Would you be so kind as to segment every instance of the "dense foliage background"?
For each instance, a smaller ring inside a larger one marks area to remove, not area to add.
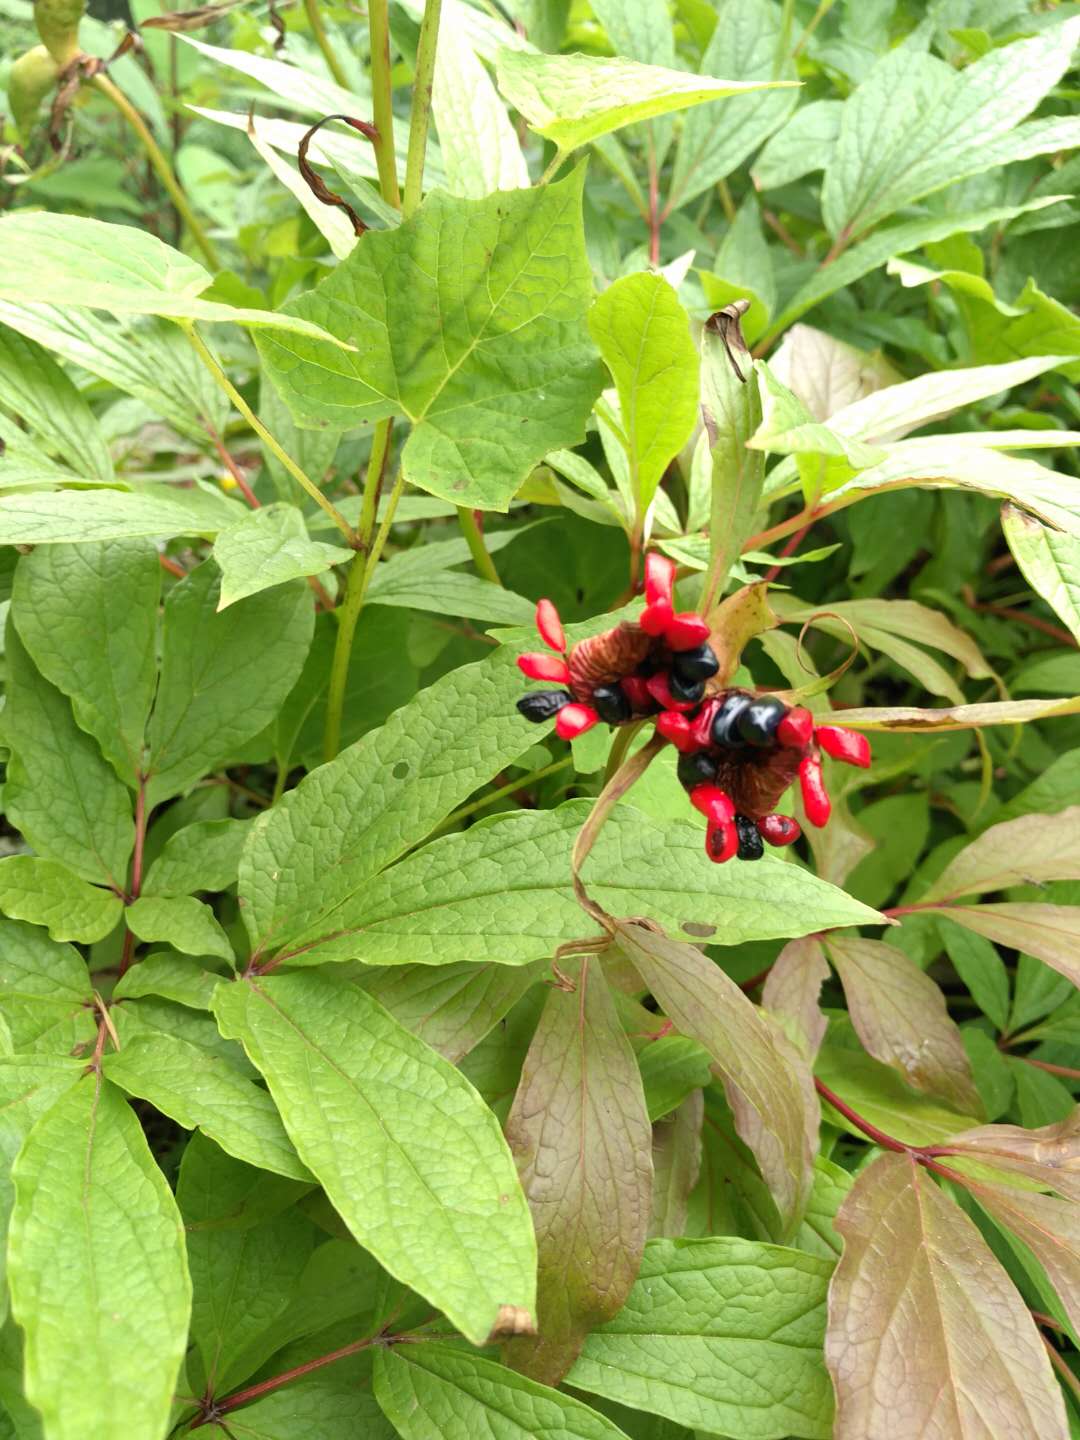
[[[1057,1440],[1080,1432],[1080,573],[1077,4],[1025,0],[420,0],[131,6],[130,21],[64,0],[0,0],[0,210],[0,583],[5,620],[0,894],[0,1224],[5,1228],[0,1433],[21,1440],[156,1440],[200,1431],[234,1440],[529,1440],[782,1440]],[[574,643],[638,614],[647,552],[677,561],[679,605],[706,613],[725,682],[766,689],[871,736],[871,769],[827,768],[832,821],[757,863],[710,864],[671,749],[640,749],[652,727],[594,728],[569,744],[517,714],[537,599],[553,599]]]

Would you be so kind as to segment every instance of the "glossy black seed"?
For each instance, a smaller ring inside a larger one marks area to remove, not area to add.
[[[647,679],[652,677],[660,667],[658,662],[647,655],[641,661],[634,672],[637,676]]]
[[[615,683],[596,687],[592,693],[592,704],[602,720],[609,724],[615,725],[623,723],[631,718],[632,708],[629,699],[619,685]]]
[[[696,704],[703,699],[705,690],[705,683],[704,679],[686,681],[676,673],[673,669],[669,675],[668,683],[670,692],[673,698],[684,703],[692,703]]]
[[[738,717],[736,728],[740,738],[751,745],[760,746],[768,744],[788,709],[784,703],[775,697],[765,697],[753,701]]]
[[[739,814],[735,816],[735,821],[739,842],[737,855],[739,859],[751,861],[762,859],[764,851],[764,843],[755,821],[747,816]]]
[[[698,680],[707,680],[719,671],[719,662],[712,648],[706,643],[692,650],[679,652],[674,655],[672,661],[672,671],[683,681],[688,683]]]
[[[688,791],[703,783],[711,783],[715,781],[717,773],[717,763],[705,752],[701,751],[681,755],[677,765],[677,774],[680,782]]]
[[[559,690],[530,693],[521,698],[515,703],[519,713],[532,723],[541,723],[549,719],[573,699],[568,691]]]
[[[736,729],[736,723],[741,715],[752,702],[751,697],[735,691],[727,696],[717,711],[712,724],[711,734],[714,744],[725,747],[735,747],[743,743]]]

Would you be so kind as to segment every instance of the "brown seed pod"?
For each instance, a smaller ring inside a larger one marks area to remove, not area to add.
[[[720,751],[713,756],[719,763],[715,783],[731,797],[737,811],[756,820],[774,811],[781,796],[797,778],[801,756],[800,751],[772,745],[769,749],[755,750]]]
[[[635,624],[623,621],[616,627],[579,642],[574,646],[567,657],[570,673],[570,688],[576,700],[588,704],[595,688],[600,685],[613,683],[633,673],[649,653],[656,642]]]

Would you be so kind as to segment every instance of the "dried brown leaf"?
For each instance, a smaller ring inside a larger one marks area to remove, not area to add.
[[[1080,696],[1064,699],[996,702],[925,709],[910,707],[854,708],[843,711],[843,725],[866,730],[884,730],[906,732],[945,731],[996,725],[1022,723],[1080,712]]]

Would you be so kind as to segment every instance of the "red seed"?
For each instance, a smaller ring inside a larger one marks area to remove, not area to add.
[[[650,552],[645,558],[645,596],[647,604],[651,605],[657,601],[666,601],[670,607],[676,570],[675,562],[656,552]]]
[[[757,822],[758,829],[765,841],[775,847],[787,846],[797,840],[802,834],[801,827],[793,817],[774,813],[761,817]]]
[[[711,784],[703,784],[697,786],[688,793],[692,804],[713,825],[730,824],[734,819],[735,807],[727,793],[718,786]]]
[[[691,725],[685,714],[670,710],[665,710],[656,718],[656,728],[663,737],[668,740],[682,753],[690,753],[698,748],[691,731]]]
[[[654,703],[645,678],[641,676],[630,675],[623,678],[620,682],[622,688],[635,712],[640,713],[648,712],[652,710]]]
[[[871,763],[871,751],[869,742],[863,734],[845,728],[825,725],[816,727],[814,736],[823,751],[832,758],[860,768],[868,768]]]
[[[564,659],[541,652],[529,652],[518,657],[517,664],[522,673],[531,679],[566,684],[570,683],[570,671]]]
[[[726,863],[737,853],[739,845],[737,826],[730,821],[722,824],[709,823],[706,833],[706,855],[715,863]]]
[[[680,700],[673,695],[670,688],[668,676],[665,672],[658,672],[646,680],[647,688],[652,698],[666,710],[672,710],[684,712],[695,709],[699,702]]]
[[[673,611],[670,601],[659,599],[647,605],[640,615],[639,622],[642,630],[651,637],[657,638],[663,635],[673,619]]]
[[[564,631],[555,605],[549,599],[543,598],[537,602],[536,613],[536,627],[543,641],[552,649],[560,653],[564,652],[566,647]]]
[[[807,818],[817,828],[823,827],[828,821],[831,811],[831,804],[824,782],[820,761],[815,757],[808,756],[801,761],[799,767],[799,776],[802,798]]]
[[[802,749],[811,741],[814,726],[813,717],[810,711],[803,707],[794,707],[788,711],[777,727],[775,734],[777,742],[787,748]]]
[[[674,615],[671,621],[665,628],[664,637],[670,649],[677,652],[696,649],[708,640],[710,632],[707,622],[699,615],[693,612],[681,612]]]
[[[557,714],[555,728],[557,735],[564,740],[570,740],[586,732],[599,722],[599,715],[591,706],[573,703],[563,707]]]

